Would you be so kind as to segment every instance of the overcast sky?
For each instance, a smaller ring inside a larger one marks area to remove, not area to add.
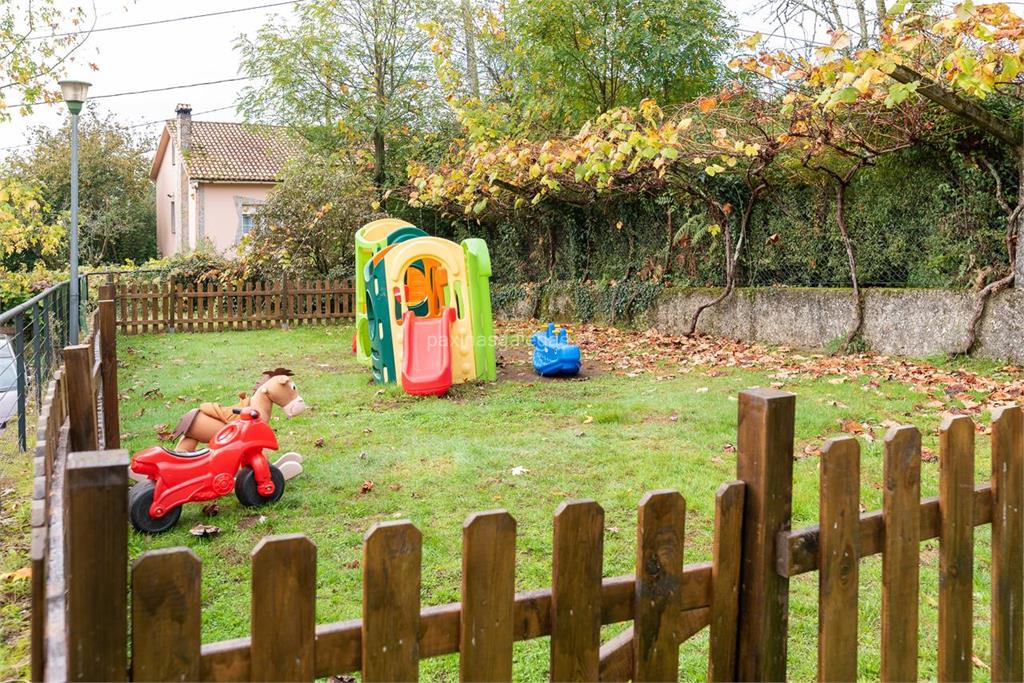
[[[273,14],[290,14],[291,7],[286,5],[150,26],[94,32],[79,52],[78,63],[69,75],[91,81],[93,85],[89,95],[104,95],[238,77],[238,57],[232,45],[240,33],[252,34]],[[230,83],[103,99],[99,101],[103,110],[114,113],[121,122],[139,124],[171,118],[177,102],[190,103],[198,118],[209,120],[238,120],[232,108],[205,114],[201,113],[232,106],[245,82]],[[174,3],[163,0],[95,0],[95,28],[99,29],[276,3],[282,0],[180,0]],[[14,115],[10,122],[0,123],[0,157],[16,152],[25,141],[27,132],[33,125],[55,126],[60,120],[64,105],[42,105],[27,116]],[[762,0],[725,0],[726,7],[736,15],[740,26],[757,30],[764,26],[753,10]],[[155,140],[162,124],[153,122],[139,131]],[[87,7],[92,18],[91,0],[59,0],[60,4]],[[86,65],[91,62],[99,66],[99,71],[90,71]]]

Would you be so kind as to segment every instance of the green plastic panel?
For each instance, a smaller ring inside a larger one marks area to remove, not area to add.
[[[492,271],[488,249],[485,241],[477,238],[468,238],[461,243],[465,254],[468,278],[469,303],[477,378],[486,381],[494,381],[496,377],[496,365],[495,344],[489,284],[489,280]]]

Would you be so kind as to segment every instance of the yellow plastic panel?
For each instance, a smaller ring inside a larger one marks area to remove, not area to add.
[[[467,274],[464,252],[460,245],[445,239],[433,237],[422,237],[392,245],[383,257],[390,291],[403,285],[404,272],[414,261],[422,259],[434,259],[445,269],[449,288],[455,288],[462,303],[462,318],[457,318],[453,324],[450,336],[450,344],[453,384],[462,383],[476,378],[475,357],[469,307],[469,293],[467,285]],[[394,297],[388,296],[389,320],[392,326],[393,351],[396,369],[402,367],[404,347],[403,329],[395,320],[396,314]]]

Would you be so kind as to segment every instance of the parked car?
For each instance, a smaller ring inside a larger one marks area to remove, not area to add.
[[[17,377],[16,366],[13,348],[10,342],[6,337],[0,336],[0,430],[4,429],[8,421],[17,416]]]

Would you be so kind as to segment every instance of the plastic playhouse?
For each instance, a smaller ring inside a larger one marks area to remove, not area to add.
[[[564,327],[556,332],[554,323],[549,323],[547,330],[532,334],[531,341],[535,348],[533,354],[533,365],[536,372],[542,376],[569,376],[578,374],[581,366],[581,357],[579,345],[567,343],[567,332]]]
[[[460,244],[433,236],[400,219],[382,219],[363,226],[356,234],[356,330],[354,348],[358,360],[371,366],[375,382],[400,382],[407,393],[418,395],[443,395],[452,385],[476,379],[495,380],[496,368],[489,284],[491,269],[487,245],[482,239],[466,239]]]

